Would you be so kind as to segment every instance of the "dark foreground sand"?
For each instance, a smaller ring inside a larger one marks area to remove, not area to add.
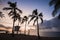
[[[13,38],[11,34],[0,34],[0,40],[38,40],[38,39],[37,36],[33,36],[20,34],[18,35],[19,34],[14,34],[14,36]],[[60,37],[41,37],[39,40],[60,40]]]

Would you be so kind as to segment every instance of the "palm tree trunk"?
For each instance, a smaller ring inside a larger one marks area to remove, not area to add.
[[[30,35],[30,28],[28,31],[28,35]]]
[[[25,29],[24,34],[26,34],[26,23],[28,22],[25,22]]]
[[[12,34],[14,34],[14,25],[15,21],[13,19],[13,23]]]
[[[40,39],[39,33],[39,29],[38,20],[37,18],[37,31],[38,39]]]
[[[18,27],[19,25],[19,20],[18,22]],[[18,35],[18,31],[19,31],[18,29],[17,33]]]

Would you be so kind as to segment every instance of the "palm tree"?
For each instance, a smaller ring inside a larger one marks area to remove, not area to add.
[[[26,17],[25,15],[22,20],[21,24],[25,22],[25,29],[24,33],[26,34],[26,26],[28,19],[27,15]]]
[[[13,25],[12,32],[14,35],[14,24],[17,19],[17,13],[18,15],[17,11],[19,11],[21,14],[22,12],[19,8],[18,10],[16,3],[17,5],[17,2],[13,3],[9,1],[8,3],[10,7],[4,7],[3,10],[9,10],[11,11],[7,14],[10,16],[12,16],[13,21]]]
[[[34,11],[33,9],[32,15],[29,15],[31,18],[29,22],[28,23],[28,24],[35,18],[33,25],[34,25],[37,20],[37,32],[38,38],[40,38],[39,34],[39,30],[38,19],[40,18],[41,19],[41,23],[43,23],[43,19],[42,18],[43,16],[41,12],[39,15],[36,8]]]
[[[51,0],[49,3],[50,6],[54,5],[54,9],[52,13],[53,16],[55,16],[60,8],[60,0]]]

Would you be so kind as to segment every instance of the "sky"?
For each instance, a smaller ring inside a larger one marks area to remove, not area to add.
[[[48,20],[52,18],[51,12],[52,14],[53,7],[50,7],[49,4],[50,0],[1,0],[0,3],[1,6],[2,4],[4,8],[5,5],[6,8],[8,5],[7,2],[9,1],[13,2],[17,2],[17,7],[23,11],[23,15],[28,15],[33,13],[31,12],[35,9],[38,9],[38,13],[41,13],[42,12],[44,16],[43,18],[44,20]],[[7,6],[6,6],[6,5],[7,5]]]
[[[41,13],[42,12],[43,13],[43,18],[44,20],[49,20],[53,18],[52,16],[53,7],[51,7],[49,5],[50,0],[0,0],[0,11],[2,11],[4,15],[5,14],[5,18],[3,18],[0,20],[0,22],[4,23],[5,25],[10,25],[11,27],[12,23],[13,23],[12,19],[7,15],[9,13],[9,11],[4,11],[4,10],[2,10],[4,7],[9,7],[9,5],[7,4],[8,1],[11,1],[11,2],[17,2],[17,7],[22,10],[23,14],[20,14],[24,16],[24,15],[27,15],[27,16],[29,15],[32,14],[32,11],[36,9],[38,9],[38,13]],[[4,22],[5,22],[5,23]],[[11,25],[10,25],[11,24]]]
[[[45,26],[49,26],[47,27],[52,26],[52,29],[46,29],[46,31],[54,31],[58,29],[59,28],[60,30],[60,27],[55,27],[55,26],[59,25],[57,26],[59,26],[60,22],[60,20],[57,21],[56,17],[54,20],[52,16],[52,10],[53,12],[54,8],[53,6],[49,6],[49,4],[50,0],[0,0],[0,11],[4,12],[2,13],[6,15],[5,16],[4,18],[0,18],[0,24],[2,24],[8,27],[12,27],[13,25],[13,19],[12,21],[11,17],[8,16],[9,11],[1,10],[5,7],[9,7],[10,6],[6,3],[9,1],[13,2],[17,2],[17,9],[18,7],[21,11],[22,10],[23,13],[21,14],[22,16],[26,15],[27,16],[33,13],[31,12],[36,9],[38,9],[38,13],[41,13],[42,11],[43,15],[43,19],[46,20],[48,20],[41,25]],[[24,25],[22,25],[22,30],[24,27]],[[17,25],[18,21],[17,21],[15,25]],[[51,26],[51,23],[54,23],[54,25],[52,24]],[[32,22],[31,22],[31,24],[34,24]],[[30,25],[30,26],[31,28],[32,25]],[[29,27],[28,25],[27,28]],[[41,29],[40,32],[42,31]],[[55,19],[56,19],[56,20],[55,21]],[[48,23],[48,21],[49,21],[49,22]],[[21,26],[21,25],[20,24],[20,26]],[[34,29],[34,28],[33,27],[33,29]],[[35,30],[35,32],[36,32],[36,31]],[[56,24],[57,24],[57,25],[56,25]],[[53,26],[54,26],[54,27],[53,27]]]

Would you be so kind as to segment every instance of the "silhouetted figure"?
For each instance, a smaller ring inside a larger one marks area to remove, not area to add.
[[[10,7],[6,7],[2,9],[5,10],[10,10],[9,14],[8,12],[9,17],[12,17],[13,21],[13,23],[12,34],[14,34],[14,25],[16,20],[18,19],[19,21],[20,17],[19,13],[17,13],[18,10],[21,14],[23,12],[21,10],[17,8],[17,2],[13,3],[9,1],[8,3]]]
[[[26,17],[25,15],[22,20],[21,24],[25,22],[25,29],[24,33],[26,34],[26,26],[28,19],[27,15]]]
[[[17,33],[17,35],[20,28],[20,26],[15,26],[15,30]]]
[[[38,19],[40,18],[41,19],[41,25],[43,23],[43,16],[42,13],[38,14],[37,9],[33,10],[32,15],[29,15],[29,17],[31,17],[30,21],[28,22],[28,24],[34,19],[34,22],[33,25],[35,25],[35,22],[37,22],[37,35],[38,35],[38,39],[41,37],[39,36],[39,25],[38,25]],[[34,19],[35,18],[35,19]]]
[[[52,13],[53,16],[55,16],[60,8],[60,0],[51,0],[49,3],[50,6],[54,5],[54,9]],[[58,14],[58,16],[59,16],[59,15]]]

